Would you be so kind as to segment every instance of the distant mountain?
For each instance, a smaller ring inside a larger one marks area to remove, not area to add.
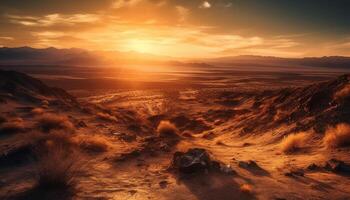
[[[222,57],[211,59],[207,59],[203,61],[208,63],[235,64],[259,64],[264,65],[264,64],[268,65],[289,66],[303,66],[316,67],[337,68],[350,69],[350,57],[336,56],[315,57],[295,58],[285,58],[266,56],[242,55],[244,56]]]
[[[61,65],[84,66],[95,66],[104,65],[119,64],[132,63],[136,64],[141,63],[152,63],[163,62],[166,60],[171,60],[167,57],[158,56],[150,54],[146,54],[135,52],[104,51],[88,51],[86,50],[73,48],[69,49],[59,49],[51,47],[52,48],[38,49],[29,47],[25,47],[11,48],[4,47],[0,49],[0,64],[5,65]]]
[[[102,51],[89,51],[75,48],[67,49],[59,49],[51,47],[52,48],[39,49],[28,47],[9,48],[5,47],[0,48],[0,65],[58,65],[81,66],[111,66],[128,64],[133,65],[165,65],[189,67],[199,68],[203,67],[205,68],[224,65],[231,66],[242,66],[249,65],[258,67],[261,66],[297,67],[297,66],[320,67],[344,69],[350,69],[350,57],[333,56],[325,57],[288,58],[271,57],[248,55],[227,57],[211,58],[206,58],[193,60],[187,59],[187,60],[136,52]]]

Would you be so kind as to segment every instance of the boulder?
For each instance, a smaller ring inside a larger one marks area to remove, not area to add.
[[[210,155],[207,151],[207,150],[200,148],[193,148],[191,149],[190,149],[186,152],[176,152],[173,157],[171,168],[175,169],[182,173],[190,173],[207,172],[211,171],[215,172],[219,172],[227,174],[235,174],[235,171],[229,166],[231,165],[226,165],[218,161],[212,159]]]
[[[252,160],[248,160],[250,161],[239,161],[238,166],[239,164],[239,167],[247,169],[260,169],[260,168],[256,162]]]
[[[346,174],[350,173],[350,165],[345,163],[345,162],[335,159],[331,159],[327,162],[326,163],[324,167],[325,169],[336,173],[348,173]]]

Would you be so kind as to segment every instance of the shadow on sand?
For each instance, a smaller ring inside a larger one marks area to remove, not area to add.
[[[10,200],[70,200],[74,199],[74,192],[73,188],[45,188],[35,187],[33,188],[28,190],[20,193],[13,196],[6,197],[3,199]]]
[[[197,198],[199,200],[252,200],[256,199],[254,195],[250,193],[245,193],[240,190],[240,185],[235,182],[232,176],[225,175],[216,173],[212,173],[206,174],[203,173],[199,174],[194,174],[190,175],[182,176],[178,178],[178,182],[185,185]]]

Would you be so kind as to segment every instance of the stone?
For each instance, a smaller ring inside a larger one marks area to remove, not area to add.
[[[230,165],[226,165],[223,163],[219,161],[215,160],[212,159],[210,155],[205,149],[197,148],[192,148],[194,149],[190,149],[186,152],[176,152],[173,157],[172,166],[171,165],[172,168],[177,170],[182,173],[188,173],[207,172],[211,171],[212,172],[217,172],[231,175],[236,173],[231,167]]]
[[[350,165],[345,163],[345,162],[335,159],[331,159],[327,162],[326,163],[324,167],[326,170],[338,173],[350,173]]]
[[[186,153],[180,152],[176,152],[173,157],[172,167],[173,166],[176,170],[177,168],[180,172],[187,173],[192,173],[207,170],[209,169],[211,164],[210,157],[208,153],[205,149],[195,148],[191,149],[189,149]]]
[[[307,165],[307,170],[312,171],[318,170],[322,168],[314,163],[313,163],[311,164],[308,166]]]
[[[250,161],[239,161],[238,164],[239,167],[249,169],[247,168],[252,169],[260,169],[260,168],[256,162],[252,160],[248,160]]]

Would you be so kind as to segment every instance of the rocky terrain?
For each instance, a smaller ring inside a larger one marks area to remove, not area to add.
[[[238,90],[234,88],[207,88],[151,90],[122,92],[76,98],[61,89],[50,87],[36,79],[21,73],[12,71],[0,71],[0,199],[184,199],[210,200],[253,199],[350,199],[350,158],[349,154],[350,138],[350,75],[343,75],[331,80],[320,82],[305,86],[258,90]]]

